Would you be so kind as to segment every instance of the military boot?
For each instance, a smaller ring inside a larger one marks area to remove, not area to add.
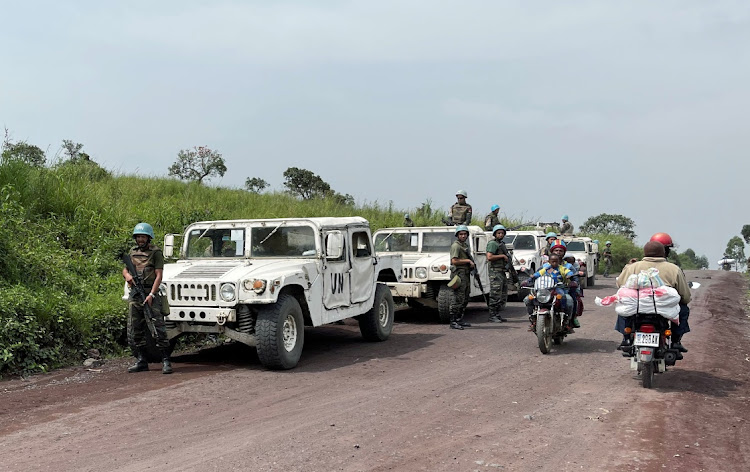
[[[135,352],[137,359],[137,363],[131,366],[127,369],[128,373],[133,373],[145,371],[148,371],[149,369],[148,363],[145,357],[145,355],[141,349],[136,348]]]
[[[162,374],[169,374],[173,373],[173,371],[170,360],[169,352],[166,350],[162,350]]]

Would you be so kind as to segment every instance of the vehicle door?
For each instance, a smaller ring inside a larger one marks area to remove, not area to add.
[[[332,309],[342,307],[350,306],[350,286],[349,261],[347,255],[348,239],[346,230],[324,230],[323,236],[325,255],[323,270],[323,304],[326,309]]]
[[[489,279],[487,266],[486,249],[488,241],[488,236],[483,233],[474,233],[470,239],[470,247],[482,285],[484,292],[480,288],[474,276],[471,277],[471,290],[470,295],[471,297],[480,296],[484,293],[488,293],[489,287]]]
[[[375,284],[375,270],[373,254],[373,249],[370,242],[370,237],[369,230],[361,227],[348,228],[349,239],[349,254],[351,262],[350,279],[350,300],[352,304],[361,303],[370,300]]]

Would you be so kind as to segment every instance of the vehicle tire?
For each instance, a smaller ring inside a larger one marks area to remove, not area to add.
[[[654,372],[654,366],[653,362],[646,362],[642,364],[641,370],[642,384],[643,388],[652,388]]]
[[[365,340],[374,342],[385,341],[390,335],[393,329],[394,317],[394,304],[390,290],[385,284],[377,283],[376,287],[373,307],[367,312],[359,317],[359,326],[361,334]]]
[[[596,273],[590,277],[588,277],[586,278],[586,282],[588,287],[593,287],[595,284]]]
[[[548,326],[548,320],[547,316],[539,314],[541,315],[537,315],[537,319],[536,328],[537,332],[538,344],[540,350],[543,354],[547,354],[550,352],[551,344],[551,333],[550,335],[551,326]]]
[[[304,342],[304,322],[301,308],[298,301],[291,294],[281,294],[276,304],[260,307],[256,324],[257,354],[262,364],[268,369],[290,369],[296,366],[300,358]]]
[[[452,289],[445,284],[440,286],[437,299],[438,303],[438,312],[439,318],[441,323],[449,323],[450,319],[450,307],[451,301],[454,295]]]

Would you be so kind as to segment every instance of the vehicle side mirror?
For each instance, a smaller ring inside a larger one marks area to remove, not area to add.
[[[174,253],[174,240],[175,234],[167,234],[164,236],[163,253],[164,257],[171,258]]]
[[[344,241],[343,234],[339,231],[332,231],[327,234],[326,241],[326,258],[334,260],[341,258],[343,251],[343,245]]]

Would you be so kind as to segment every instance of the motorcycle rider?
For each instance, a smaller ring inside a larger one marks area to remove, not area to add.
[[[568,268],[564,266],[560,265],[560,257],[556,254],[551,254],[548,267],[544,267],[535,273],[528,279],[522,283],[523,287],[533,286],[534,280],[544,275],[550,275],[556,283],[561,282],[568,287],[577,287],[578,283],[578,276]],[[524,301],[531,324],[528,331],[535,331],[536,320],[532,317],[534,308],[533,303],[528,295],[524,299]],[[565,289],[558,289],[557,293],[563,295],[563,308],[570,316],[573,303],[572,298]]]
[[[575,263],[575,259],[572,255],[573,263],[566,261],[565,255],[567,250],[566,245],[563,240],[555,240],[551,249],[551,253],[558,256],[561,265],[565,266],[569,271],[577,276],[579,275],[579,267],[572,265]],[[571,327],[580,328],[580,323],[577,317],[578,289],[579,290],[577,279],[575,283],[570,283],[568,287],[568,292],[572,299]],[[546,263],[542,266],[546,268],[550,266],[550,263]]]
[[[679,321],[678,325],[673,324],[671,339],[673,348],[678,350],[682,353],[688,350],[681,345],[681,337],[690,330],[688,322],[689,312],[688,305],[691,299],[690,289],[683,272],[678,266],[666,260],[666,247],[662,242],[666,242],[672,247],[673,243],[671,237],[665,233],[656,233],[644,247],[644,256],[642,260],[626,266],[616,281],[618,287],[624,285],[630,275],[639,273],[650,268],[656,268],[664,284],[673,288],[678,292],[681,298],[680,302]],[[619,349],[629,348],[632,341],[629,334],[625,334],[624,330],[628,323],[626,318],[619,315],[615,329],[624,335]]]

